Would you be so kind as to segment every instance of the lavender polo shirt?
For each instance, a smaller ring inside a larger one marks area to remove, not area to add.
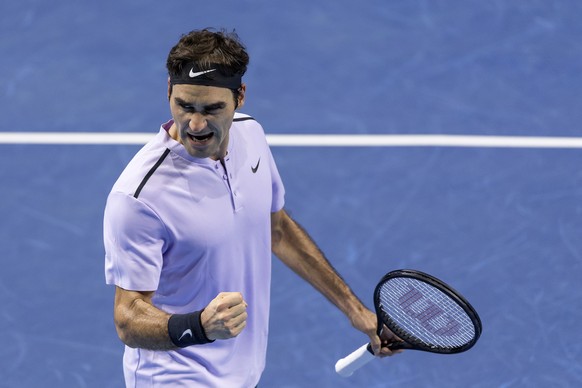
[[[181,145],[166,134],[172,122],[162,125],[158,134],[135,155],[115,184],[108,198],[104,218],[105,270],[106,282],[127,290],[154,291],[153,304],[168,313],[186,313],[202,309],[220,292],[241,292],[248,305],[248,325],[236,338],[170,351],[154,351],[125,347],[124,373],[127,387],[255,387],[264,368],[267,345],[271,270],[271,242],[270,215],[284,207],[284,189],[261,126],[251,117],[237,113],[231,127],[225,169],[219,161],[191,157]]]

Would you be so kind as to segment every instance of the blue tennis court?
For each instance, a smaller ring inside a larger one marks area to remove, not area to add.
[[[582,41],[582,3],[564,0],[553,1],[429,2],[425,1],[311,2],[301,0],[283,5],[262,1],[166,2],[127,0],[111,2],[25,0],[0,3],[0,112],[3,118],[0,134],[34,132],[154,134],[169,115],[166,96],[165,57],[182,32],[209,26],[236,28],[251,55],[245,112],[260,120],[268,134],[389,135],[471,135],[531,137],[581,137]],[[335,374],[334,363],[366,341],[333,306],[274,258],[270,343],[261,387],[570,387],[582,385],[582,311],[582,149],[575,147],[524,147],[444,146],[273,146],[273,153],[286,186],[286,208],[303,224],[356,293],[371,307],[373,287],[383,274],[393,269],[411,268],[434,274],[465,295],[481,315],[484,335],[468,353],[444,356],[411,351],[390,359],[373,361],[347,379]],[[2,244],[0,279],[0,387],[123,387],[122,362],[123,347],[112,324],[113,288],[105,285],[103,270],[102,216],[107,192],[139,144],[29,144],[25,142],[0,142],[0,240]]]

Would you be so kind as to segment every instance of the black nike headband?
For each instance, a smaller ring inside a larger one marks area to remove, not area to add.
[[[193,62],[190,65],[184,66],[181,73],[174,76],[170,75],[170,82],[172,85],[179,84],[185,84],[211,86],[233,89],[239,89],[242,82],[242,74],[235,74],[231,76],[224,74],[221,70],[221,65],[215,64],[210,64],[210,66],[203,69]]]

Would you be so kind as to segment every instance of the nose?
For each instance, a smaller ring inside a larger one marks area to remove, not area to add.
[[[198,132],[206,128],[207,124],[206,118],[201,114],[199,113],[194,113],[190,118],[189,126],[192,131],[197,132]]]

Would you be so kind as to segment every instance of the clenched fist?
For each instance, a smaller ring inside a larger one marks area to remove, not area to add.
[[[221,339],[227,339],[235,337],[245,328],[248,315],[246,310],[247,304],[244,300],[242,294],[238,292],[222,292],[207,305],[200,317],[203,328],[208,339],[212,340]]]

